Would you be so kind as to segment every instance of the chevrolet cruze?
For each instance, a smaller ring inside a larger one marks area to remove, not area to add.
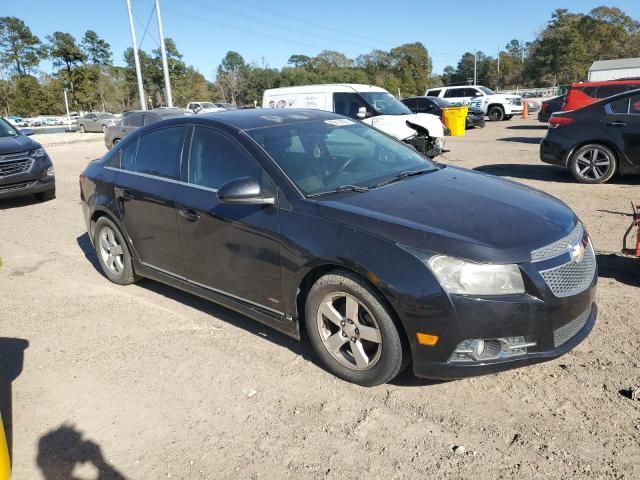
[[[118,284],[129,284],[145,276],[222,304],[298,339],[305,333],[324,368],[346,380],[368,386],[389,382],[408,365],[421,377],[447,379],[490,373],[553,359],[571,350],[587,336],[595,322],[596,259],[590,238],[577,217],[565,204],[542,192],[509,181],[430,161],[411,147],[357,121],[331,113],[309,110],[253,110],[169,119],[132,132],[101,159],[91,162],[80,177],[81,197],[87,228],[105,277]]]

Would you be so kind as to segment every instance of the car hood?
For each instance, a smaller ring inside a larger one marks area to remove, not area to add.
[[[416,135],[417,131],[409,126],[407,122],[417,125],[426,129],[429,133],[430,137],[438,138],[444,136],[444,128],[440,118],[434,115],[425,113],[419,113],[415,114],[391,115],[381,115],[370,117],[362,121],[400,140],[404,140]]]
[[[445,167],[436,171],[408,178],[399,182],[363,193],[349,192],[321,200],[318,204],[320,214],[324,217],[368,232],[397,243],[478,262],[519,263],[531,261],[531,251],[551,243],[569,234],[577,222],[576,216],[568,206],[548,194],[511,181],[460,168]]]
[[[41,145],[27,136],[23,135],[19,135],[14,137],[0,137],[0,155],[5,154],[13,153],[22,152],[35,149],[40,147]]]

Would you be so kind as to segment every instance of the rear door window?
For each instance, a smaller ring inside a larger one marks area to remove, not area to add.
[[[604,85],[598,87],[596,94],[596,98],[603,99],[627,91],[628,87],[627,85]]]
[[[156,114],[150,113],[144,115],[144,125],[148,125],[155,122],[160,120],[160,116]]]
[[[416,110],[414,109],[418,108],[418,100],[414,98],[410,99],[407,99],[403,100],[403,103],[409,108],[413,110]]]
[[[437,89],[433,90],[429,90],[427,93],[427,96],[431,96],[438,97],[441,91],[441,89]]]
[[[629,97],[625,98],[621,98],[609,103],[608,105],[611,113],[618,114],[627,114],[629,105]]]
[[[457,98],[464,97],[464,90],[466,89],[461,89],[457,88],[459,89],[448,89],[445,93],[444,98]]]
[[[185,128],[184,126],[157,129],[142,136],[139,140],[139,144],[134,167],[135,172],[177,180],[179,177],[179,159],[182,147],[182,142]]]
[[[636,115],[640,115],[640,95],[635,95],[630,98],[630,102],[629,113],[632,114]]]
[[[125,116],[123,123],[124,126],[133,127],[142,127],[143,125],[143,114],[139,113],[132,113]]]

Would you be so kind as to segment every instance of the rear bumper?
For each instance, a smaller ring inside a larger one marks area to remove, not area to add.
[[[524,107],[522,105],[518,105],[506,104],[504,106],[505,111],[505,115],[512,115],[521,114],[523,111]]]
[[[545,163],[566,167],[567,165],[567,161],[570,150],[568,146],[562,143],[549,138],[549,133],[540,143],[540,160]]]

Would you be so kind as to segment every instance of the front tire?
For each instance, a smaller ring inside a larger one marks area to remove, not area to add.
[[[107,132],[107,127],[108,126],[104,125],[102,127],[102,131],[105,135]]]
[[[94,244],[99,263],[104,273],[111,282],[121,285],[128,285],[136,282],[138,278],[133,270],[131,254],[124,238],[117,226],[108,218],[104,216],[98,219],[94,228]]]
[[[84,125],[80,125],[79,129],[80,133],[86,133],[86,130]]]
[[[386,383],[396,377],[406,365],[407,349],[404,348],[399,328],[379,296],[357,276],[347,271],[337,270],[320,278],[309,291],[305,307],[305,324],[310,341],[315,352],[327,370],[344,380],[364,386],[373,386]]]
[[[499,106],[493,106],[489,109],[488,114],[488,116],[491,121],[502,121],[504,117],[504,110]]]
[[[617,168],[617,161],[614,152],[609,148],[600,144],[589,144],[581,147],[574,152],[569,161],[569,166],[572,174],[577,181],[581,183],[592,184],[598,184],[608,182],[614,175]]]

